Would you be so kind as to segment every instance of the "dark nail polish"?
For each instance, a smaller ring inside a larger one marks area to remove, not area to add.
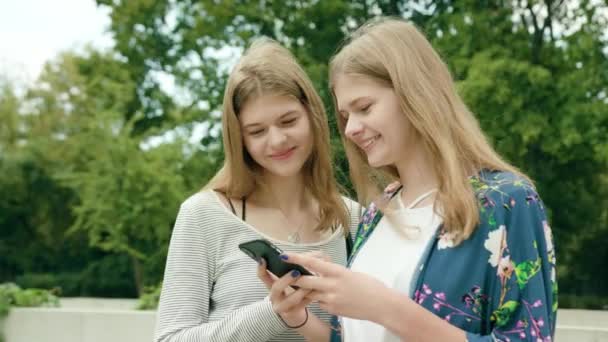
[[[280,257],[282,260],[288,260],[288,256],[284,254],[281,254]]]
[[[300,271],[296,270],[293,270],[291,273],[292,277],[295,278],[299,277],[301,275]]]

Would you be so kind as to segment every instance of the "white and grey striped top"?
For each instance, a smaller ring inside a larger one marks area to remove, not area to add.
[[[284,251],[301,252],[320,250],[330,257],[334,262],[345,265],[346,261],[346,245],[342,229],[338,229],[328,238],[317,243],[297,244],[275,240],[264,235],[228,210],[213,191],[204,191],[191,196],[181,206],[172,234],[157,317],[155,342],[245,341],[304,341],[303,337],[284,325],[267,298],[268,291],[256,275],[257,263],[238,249],[238,244],[254,239],[265,238],[271,241]],[[343,198],[351,213],[351,233],[353,237],[359,220],[360,207],[356,202]],[[316,304],[311,304],[310,311],[325,321],[329,321],[330,315],[322,311]]]

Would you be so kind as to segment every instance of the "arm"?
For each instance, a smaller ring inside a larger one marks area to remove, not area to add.
[[[381,303],[377,313],[371,315],[373,321],[383,326],[405,341],[448,341],[461,342],[465,341],[465,332],[437,316],[416,303],[407,296],[394,290],[386,287],[379,295],[378,301]]]
[[[202,209],[193,207],[190,203],[184,203],[180,209],[172,235],[158,313],[157,327],[155,337],[155,342],[200,341],[265,341],[287,328],[272,309],[270,301],[264,300],[237,309],[219,321],[209,322],[209,305],[216,259],[214,241],[215,234],[210,231],[215,228],[211,218],[205,218]]]
[[[330,327],[324,322],[314,315],[311,314],[308,322],[301,328],[297,329],[297,332],[301,335],[305,337],[306,341],[311,342],[325,342],[330,341]]]
[[[500,257],[496,270],[495,286],[490,294],[491,306],[491,321],[493,328],[489,336],[467,334],[468,341],[475,342],[516,340],[527,341],[551,341],[554,336],[557,307],[557,285],[555,275],[555,255],[551,230],[547,222],[542,202],[536,193],[532,188],[519,188],[511,193],[507,203],[510,208],[506,213],[504,223],[489,234],[501,234],[503,241],[496,257]]]

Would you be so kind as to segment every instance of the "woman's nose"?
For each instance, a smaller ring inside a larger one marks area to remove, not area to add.
[[[281,129],[277,127],[271,127],[269,130],[269,139],[271,146],[280,146],[284,144],[286,142],[287,138],[285,132]]]
[[[363,131],[363,126],[361,122],[357,118],[352,115],[349,115],[349,116],[346,123],[345,130],[345,136],[350,139],[352,139],[358,135]]]

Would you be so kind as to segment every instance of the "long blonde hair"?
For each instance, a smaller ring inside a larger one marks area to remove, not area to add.
[[[287,49],[269,38],[263,38],[255,41],[240,59],[228,78],[223,100],[222,130],[225,156],[224,165],[206,186],[202,190],[212,189],[225,193],[227,197],[239,198],[250,195],[256,188],[263,186],[259,165],[253,160],[244,147],[239,117],[240,111],[248,100],[268,94],[285,95],[298,99],[307,110],[313,137],[313,146],[311,154],[303,167],[304,183],[310,193],[318,202],[320,218],[317,230],[333,229],[339,223],[348,231],[347,211],[338,189],[332,168],[327,117],[322,101],[305,72]]]
[[[439,185],[435,204],[440,206],[445,230],[449,231],[457,244],[470,236],[479,222],[479,208],[468,178],[483,169],[509,171],[523,176],[517,169],[503,160],[492,148],[481,130],[477,121],[457,93],[453,80],[448,68],[422,33],[412,24],[400,19],[382,18],[366,23],[351,35],[330,62],[330,84],[335,104],[334,82],[338,74],[348,74],[365,76],[391,86],[399,100],[401,110],[410,122],[424,149],[430,157]],[[341,115],[336,114],[350,167],[351,179],[359,196],[360,202],[366,204],[377,195],[380,187],[388,180],[399,178],[396,168],[388,166],[374,171],[369,165],[363,152],[344,136],[345,120]]]

